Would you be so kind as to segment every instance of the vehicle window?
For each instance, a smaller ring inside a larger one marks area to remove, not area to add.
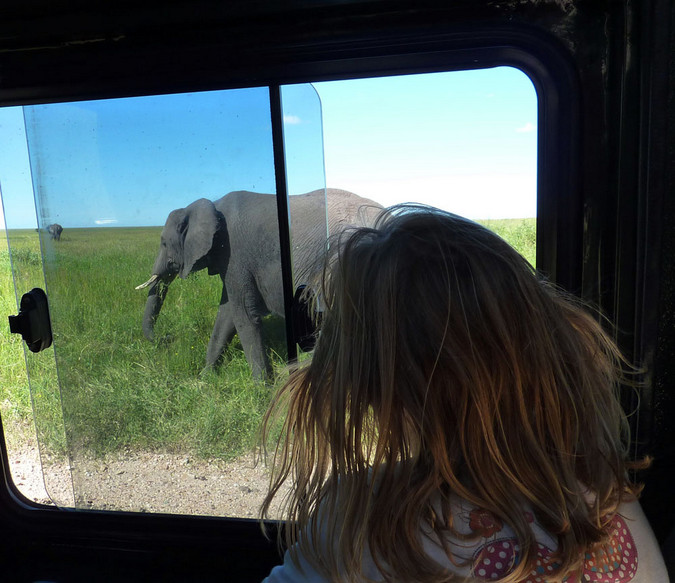
[[[327,184],[340,186],[387,206],[405,202],[416,202],[431,205],[486,224],[517,248],[531,263],[535,264],[537,189],[537,97],[532,81],[521,71],[510,66],[490,69],[317,83],[315,87],[322,101]]]
[[[254,461],[260,419],[273,392],[287,373],[286,335],[283,311],[274,153],[268,88],[29,106],[0,110],[0,132],[13,157],[0,163],[0,181],[9,250],[0,249],[4,314],[15,314],[22,294],[36,286],[47,291],[54,339],[52,348],[23,356],[20,337],[1,330],[0,404],[15,484],[30,500],[82,508],[254,517],[267,486],[267,469]],[[288,86],[282,88],[284,151],[294,288],[309,283],[327,236],[353,224],[370,224],[379,207],[410,201],[426,203],[487,223],[535,263],[537,98],[530,80],[519,70],[505,68]],[[210,220],[215,231],[189,264],[181,254],[190,235],[198,235]]]

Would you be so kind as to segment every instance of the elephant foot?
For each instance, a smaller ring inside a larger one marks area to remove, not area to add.
[[[165,346],[169,345],[173,343],[175,339],[175,336],[171,334],[167,334],[157,340],[157,344],[160,346]]]
[[[203,367],[199,373],[199,377],[202,378],[207,377],[214,374],[216,372],[216,368],[215,365],[211,365],[207,364],[207,365]]]
[[[252,378],[255,382],[260,383],[270,386],[274,385],[275,381],[274,373],[271,367],[263,369],[252,370]]]

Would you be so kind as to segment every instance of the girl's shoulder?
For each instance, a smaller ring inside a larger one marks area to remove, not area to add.
[[[585,553],[583,572],[580,581],[575,577],[567,578],[566,583],[668,583],[669,579],[661,553],[654,535],[637,500],[622,505],[610,524],[610,541],[608,547]],[[511,528],[487,510],[458,503],[454,511],[456,519],[455,528],[459,536],[451,536],[448,541],[458,560],[467,564],[462,573],[480,581],[489,581],[501,578],[510,572],[520,559],[520,545]],[[524,510],[526,520],[530,523],[537,544],[536,551],[537,559],[534,569],[522,583],[545,583],[560,565],[555,560],[556,541],[539,525],[531,512]],[[448,561],[441,549],[442,545],[431,544],[428,549],[431,556],[442,565]],[[469,535],[467,541],[462,535]]]
[[[472,506],[462,500],[454,500],[452,509],[455,534],[447,536],[442,544],[428,527],[421,527],[425,550],[429,558],[453,572],[472,581],[494,581],[508,574],[520,559],[520,546],[513,530],[488,510]],[[565,583],[669,583],[666,567],[654,534],[638,502],[623,503],[610,523],[610,543],[605,550],[585,553],[582,578],[570,577]],[[533,513],[524,509],[525,518],[531,525],[537,546],[537,559],[534,569],[521,583],[546,583],[559,566],[555,561],[556,540],[539,525]],[[329,583],[327,579],[306,558],[299,554],[295,563],[287,551],[282,565],[275,567],[265,583]],[[376,582],[382,579],[366,549],[362,573]],[[456,561],[451,565],[446,552],[449,547]]]

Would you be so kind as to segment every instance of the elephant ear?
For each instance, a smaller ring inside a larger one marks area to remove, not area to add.
[[[186,207],[186,220],[182,222],[180,228],[184,230],[183,266],[179,274],[181,278],[185,278],[191,273],[205,267],[208,262],[207,257],[211,250],[214,243],[214,238],[217,233],[219,224],[218,214],[213,203],[206,199],[200,199]]]

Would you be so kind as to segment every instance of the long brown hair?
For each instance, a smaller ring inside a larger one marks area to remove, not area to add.
[[[265,419],[263,434],[269,435],[272,419],[286,415],[275,453],[270,489],[260,512],[264,518],[282,484],[291,479],[293,489],[284,504],[287,543],[333,580],[361,581],[365,548],[386,580],[427,582],[453,580],[452,573],[427,558],[420,535],[421,524],[433,530],[440,540],[454,529],[450,495],[458,496],[500,518],[512,528],[520,544],[520,561],[503,581],[520,581],[532,571],[536,555],[535,538],[522,510],[531,507],[540,525],[558,540],[556,581],[581,568],[585,551],[608,541],[607,526],[625,495],[638,493],[627,477],[627,423],[616,396],[626,362],[601,326],[575,301],[539,277],[523,257],[494,233],[472,221],[428,207],[404,205],[383,213],[375,227],[355,229],[331,248],[319,295],[323,312],[319,336],[311,362],[295,370],[273,401]],[[445,548],[449,561],[458,564],[451,548]]]

